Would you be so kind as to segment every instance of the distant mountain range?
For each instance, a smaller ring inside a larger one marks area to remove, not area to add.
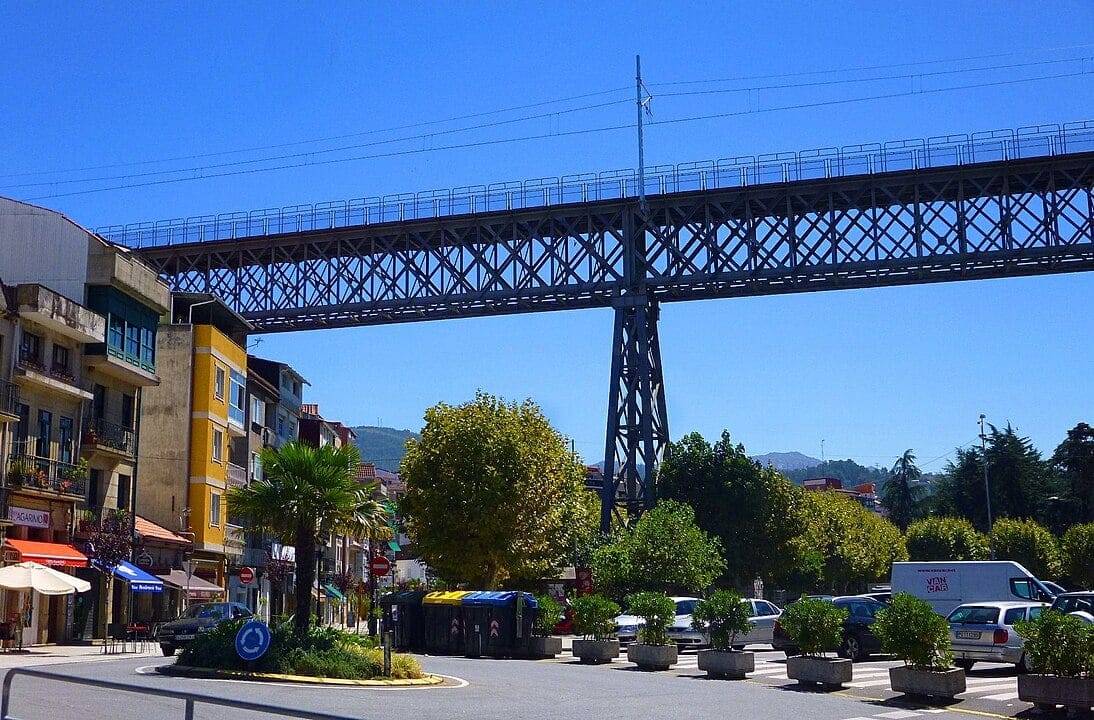
[[[776,452],[755,456],[751,458],[764,466],[771,465],[780,471],[798,470],[822,465],[822,461],[803,454],[798,452],[790,452],[780,453]]]
[[[405,445],[407,438],[419,439],[419,434],[409,430],[398,430],[393,428],[373,426],[358,426],[351,428],[356,435],[356,444],[361,454],[363,461],[373,463],[377,468],[391,472],[398,472],[401,461],[405,453]]]

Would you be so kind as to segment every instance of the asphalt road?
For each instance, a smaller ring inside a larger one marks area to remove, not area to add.
[[[915,717],[944,719],[1025,716],[1030,706],[1017,700],[1014,669],[996,665],[980,665],[969,674],[969,690],[949,707],[911,703],[889,691],[887,669],[896,663],[884,660],[856,664],[853,683],[843,691],[829,692],[802,688],[786,678],[781,653],[758,652],[756,672],[746,681],[707,680],[697,668],[695,653],[686,653],[671,671],[656,673],[638,671],[623,658],[609,665],[583,666],[567,655],[548,661],[469,659],[457,657],[421,657],[424,669],[450,678],[443,686],[408,688],[341,687],[182,678],[156,674],[153,667],[170,661],[153,656],[116,656],[92,662],[57,663],[40,669],[75,678],[93,678],[122,682],[141,688],[162,688],[328,713],[353,718],[444,720],[539,718],[586,720],[593,718],[760,718],[774,720],[907,720]],[[117,693],[70,684],[16,676],[12,689],[11,717],[27,720],[146,718],[160,720],[185,717],[183,702],[133,693]],[[262,715],[199,705],[194,718],[258,718]]]

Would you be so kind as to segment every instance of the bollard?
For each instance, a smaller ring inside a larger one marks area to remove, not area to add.
[[[384,676],[390,677],[391,673],[391,655],[393,631],[391,630],[387,630],[383,632]]]

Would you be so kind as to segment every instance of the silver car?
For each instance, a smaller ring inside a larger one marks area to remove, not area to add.
[[[742,599],[742,603],[748,604],[750,611],[749,621],[754,625],[747,634],[735,637],[733,647],[738,650],[748,645],[761,644],[771,645],[774,624],[782,612],[777,606],[763,599]],[[668,629],[668,636],[681,648],[694,648],[710,646],[710,636],[691,629],[692,615],[677,615],[674,625]]]
[[[615,617],[616,636],[622,646],[636,642],[638,631],[644,624],[644,619],[629,613],[625,613]],[[690,614],[699,598],[683,596],[674,596],[670,598],[674,601],[676,615],[673,625],[679,625],[683,622],[682,618],[687,618],[687,622],[690,626]]]
[[[1019,672],[1029,672],[1031,668],[1028,656],[1024,651],[1024,640],[1013,627],[1016,622],[1037,618],[1048,606],[1042,603],[1020,602],[980,602],[960,605],[951,612],[947,619],[950,625],[951,647],[957,666],[968,670],[978,661],[1015,664]]]

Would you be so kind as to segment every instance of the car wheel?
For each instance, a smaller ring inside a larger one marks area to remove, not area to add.
[[[855,634],[845,636],[838,654],[855,662],[864,659],[865,656],[860,639]]]
[[[167,657],[174,656],[176,649],[174,645],[161,644],[161,649],[163,656]]]
[[[960,659],[955,661],[955,666],[969,672],[975,664],[975,661],[971,660],[964,659]]]
[[[1024,674],[1033,672],[1032,662],[1028,653],[1023,653],[1022,657],[1016,665],[1017,673]]]

